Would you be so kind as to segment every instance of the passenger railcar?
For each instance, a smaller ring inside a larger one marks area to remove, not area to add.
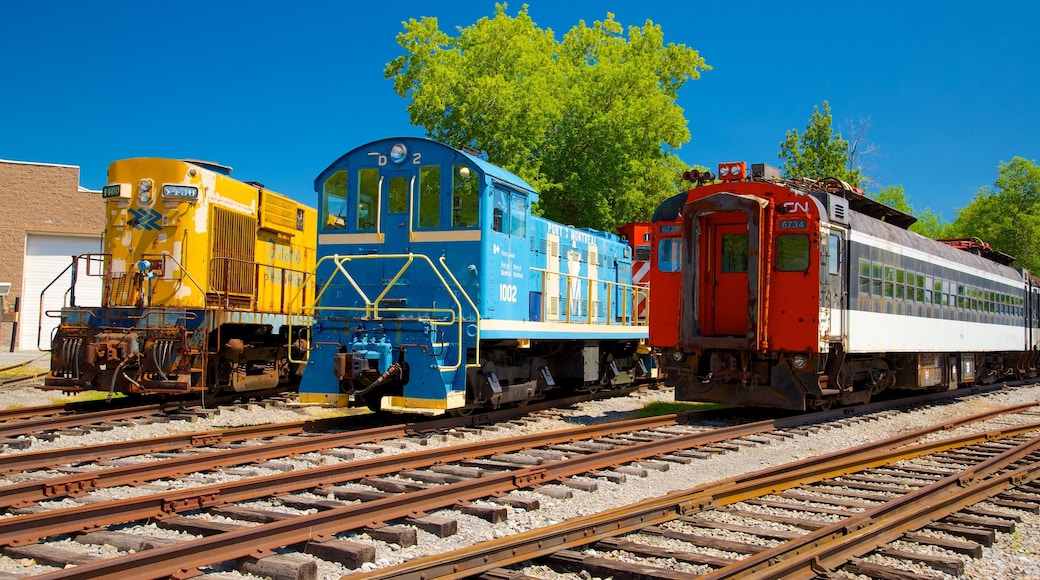
[[[753,164],[749,177],[745,163],[720,164],[717,176],[693,171],[686,175],[698,185],[660,204],[652,223],[651,280],[655,298],[651,305],[650,343],[660,349],[667,381],[676,387],[676,399],[801,410],[864,402],[887,389],[939,390],[1035,373],[1040,338],[1036,281],[1025,270],[986,257],[977,245],[961,240],[946,244],[907,231],[914,218],[873,201],[838,180],[782,180],[774,167]]]
[[[424,414],[462,413],[538,399],[551,387],[595,388],[629,382],[647,371],[644,359],[647,324],[633,313],[635,301],[647,291],[632,284],[632,250],[615,234],[562,225],[531,214],[538,192],[522,179],[473,153],[421,138],[389,138],[365,144],[341,156],[314,180],[320,207],[314,339],[300,393],[301,401],[368,407],[383,411]]]
[[[102,253],[73,258],[69,306],[60,311],[61,320],[51,343],[51,367],[43,388],[70,391],[93,389],[122,393],[242,392],[296,387],[304,365],[290,362],[290,344],[295,343],[297,360],[305,354],[310,319],[302,311],[313,295],[317,211],[254,183],[245,183],[230,177],[230,168],[208,162],[151,158],[119,160],[109,165],[108,184],[101,190],[106,212]],[[100,276],[103,282],[102,305],[86,307],[75,304],[76,279],[83,276]]]

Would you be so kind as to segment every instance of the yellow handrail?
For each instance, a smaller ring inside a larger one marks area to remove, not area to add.
[[[438,366],[440,371],[448,371],[457,370],[463,363],[464,352],[463,346],[463,318],[462,305],[458,297],[427,255],[410,253],[407,254],[379,254],[344,256],[336,254],[323,257],[315,265],[315,273],[323,262],[332,261],[335,266],[335,270],[316,295],[313,306],[303,310],[309,310],[315,315],[318,310],[350,312],[349,311],[363,312],[362,320],[381,320],[380,313],[415,313],[420,319],[434,326],[447,326],[458,325],[458,346],[457,359],[453,365]],[[416,260],[426,263],[436,276],[455,304],[455,308],[417,307],[380,307],[380,303]],[[390,260],[392,259],[406,260],[403,265],[378,296],[373,300],[368,297],[345,267],[348,262],[367,260]],[[357,292],[364,302],[364,307],[334,306],[317,306],[337,275],[342,275]],[[442,314],[449,315],[447,319],[428,316],[432,314]],[[473,302],[462,292],[472,307]],[[454,282],[461,287],[452,275]]]
[[[542,284],[543,296],[547,296],[547,277],[552,276],[562,276],[566,278],[565,290],[567,295],[556,299],[563,299],[565,304],[565,310],[560,316],[566,323],[593,323],[593,311],[588,307],[585,317],[575,316],[572,321],[571,302],[571,293],[572,283],[576,281],[589,281],[589,286],[586,296],[588,305],[592,304],[594,285],[598,286],[604,289],[607,298],[606,309],[606,324],[610,325],[615,324],[610,316],[612,304],[613,290],[617,289],[621,290],[625,298],[621,312],[621,324],[625,326],[643,326],[647,324],[646,315],[638,316],[635,310],[635,305],[640,297],[649,300],[649,287],[627,284],[549,270],[542,268],[531,267],[530,270],[542,274]],[[547,320],[547,312],[548,304],[547,300],[542,300],[541,320]],[[629,305],[633,306],[631,317],[629,313]]]
[[[455,284],[461,294],[473,309],[475,318],[475,345],[475,355],[473,364],[467,364],[467,368],[479,368],[480,364],[480,327],[481,319],[479,310],[473,301],[446,264],[445,257],[441,256],[439,261],[445,271]],[[461,336],[459,349],[461,350]]]

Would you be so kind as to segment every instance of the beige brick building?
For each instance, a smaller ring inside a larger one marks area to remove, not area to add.
[[[39,344],[49,349],[49,329],[40,325],[41,295],[46,296],[45,313],[61,306],[62,296],[70,283],[59,281],[45,292],[41,291],[72,262],[71,256],[84,252],[100,252],[100,238],[104,228],[104,209],[99,192],[82,188],[79,184],[80,170],[78,166],[0,160],[0,290],[5,282],[12,285],[3,300],[5,311],[0,327],[0,352],[10,351],[14,318],[9,311],[18,298],[20,312],[14,350],[36,350]]]

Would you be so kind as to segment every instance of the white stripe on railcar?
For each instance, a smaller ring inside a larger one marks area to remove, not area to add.
[[[849,334],[846,347],[848,353],[911,352],[962,352],[1015,351],[1024,350],[1026,343],[1026,328],[1016,326],[949,320],[859,311],[847,311]]]
[[[646,338],[648,334],[648,326],[633,326],[555,322],[538,322],[484,319],[480,323],[481,338],[494,339],[534,338],[539,339],[553,338],[582,339],[623,339],[627,338],[634,339]]]

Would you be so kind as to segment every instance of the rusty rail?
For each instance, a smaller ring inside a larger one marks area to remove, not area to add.
[[[39,576],[43,579],[72,578],[154,578],[232,558],[261,554],[273,548],[331,539],[335,533],[376,525],[402,517],[548,482],[689,447],[775,429],[777,421],[764,422],[636,444],[622,448],[463,481],[230,532],[167,547],[163,547]],[[64,517],[35,514],[0,520],[0,543],[23,542],[76,529],[90,522],[90,526],[134,520],[306,488],[363,476],[371,476],[493,453],[503,453],[556,442],[574,440],[575,436],[594,437],[616,432],[616,427],[605,425],[538,434],[368,460],[344,466],[331,466],[151,497],[85,506],[63,511]],[[820,458],[812,466],[796,469],[789,465],[714,484],[695,492],[673,494],[641,504],[635,515],[627,513],[624,520],[576,519],[551,527],[554,539],[547,541],[540,530],[508,538],[474,560],[464,558],[433,570],[425,564],[415,577],[460,577],[479,573],[480,566],[495,567],[531,558],[547,546],[553,552],[567,543],[576,545],[666,519],[708,505],[737,501],[753,489],[776,489],[861,466],[868,457],[909,455],[892,449],[927,434],[938,432],[950,425],[941,425]],[[979,437],[1003,437],[1040,428],[1038,424],[987,434]],[[949,448],[968,437],[920,446],[918,450]],[[581,521],[584,526],[561,531]],[[398,568],[392,569],[395,576],[403,572]]]
[[[395,579],[462,578],[533,559],[667,522],[686,515],[860,470],[977,443],[1020,435],[1040,430],[1040,423],[906,447],[907,441],[942,430],[944,426],[936,426],[897,437],[793,464],[786,464],[595,514],[498,540],[489,541],[454,552],[410,560],[404,564],[350,576],[351,580]],[[1003,474],[992,480],[983,481],[957,476],[946,477],[940,483],[849,520],[845,520],[777,548],[769,550],[699,578],[718,580],[724,578],[813,578],[817,572],[811,568],[822,558],[832,567],[845,562],[851,553],[859,555],[902,534],[892,531],[943,517],[961,503],[974,503],[1015,481],[1040,477],[1039,468]],[[1040,449],[1040,436],[1001,457],[1013,460]],[[994,459],[976,468],[980,477],[1007,464]],[[956,499],[942,495],[962,485],[970,492]],[[843,542],[869,535],[873,543],[841,546]],[[881,521],[888,526],[900,523],[905,527],[886,527],[882,533]],[[827,542],[840,536],[842,542]],[[918,501],[903,500],[911,495]],[[875,516],[879,519],[877,525],[870,519]]]

